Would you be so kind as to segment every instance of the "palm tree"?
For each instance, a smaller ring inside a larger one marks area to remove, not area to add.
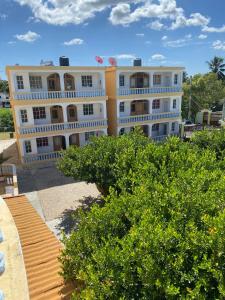
[[[218,77],[218,79],[222,79],[223,81],[225,78],[225,76],[223,72],[225,71],[225,69],[224,58],[215,56],[212,60],[208,61],[207,62],[208,65],[210,70],[214,73],[216,73]]]

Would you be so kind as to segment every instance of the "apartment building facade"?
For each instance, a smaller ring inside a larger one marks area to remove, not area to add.
[[[27,163],[58,158],[62,149],[65,149],[72,145],[82,146],[89,142],[90,136],[99,136],[107,134],[107,113],[106,106],[107,98],[105,90],[105,67],[81,67],[59,66],[7,66],[6,70],[9,82],[10,94],[10,98],[14,119],[15,130],[21,162]]]
[[[178,67],[144,67],[142,65],[129,67],[109,67],[106,71],[106,91],[108,98],[107,106],[108,112],[108,127],[109,134],[118,135],[129,132],[136,126],[141,126],[145,135],[156,141],[161,141],[170,135],[179,135],[180,126],[182,122],[181,117],[182,87],[183,74],[184,68]]]

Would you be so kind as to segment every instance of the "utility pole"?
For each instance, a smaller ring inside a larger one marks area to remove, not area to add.
[[[192,119],[191,118],[191,110],[192,96],[192,76],[190,76],[190,92],[189,103],[188,116],[188,120]]]

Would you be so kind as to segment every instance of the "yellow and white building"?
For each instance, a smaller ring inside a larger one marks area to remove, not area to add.
[[[47,160],[56,158],[60,156],[60,150],[68,148],[71,144],[81,146],[86,144],[93,135],[98,136],[107,134],[107,111],[106,106],[107,98],[105,90],[105,67],[81,67],[59,66],[7,66],[6,70],[8,78],[10,91],[10,99],[13,112],[15,129],[19,152],[21,160],[24,163]]]
[[[184,68],[178,67],[154,67],[133,66],[129,67],[110,67],[106,69],[106,91],[108,98],[107,104],[109,129],[109,134],[116,135],[122,134],[131,130],[136,126],[141,126],[145,135],[157,141],[161,141],[169,135],[179,135],[179,128],[181,124],[181,117],[182,87],[182,83]]]

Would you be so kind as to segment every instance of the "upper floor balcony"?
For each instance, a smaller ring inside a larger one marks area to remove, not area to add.
[[[29,92],[18,92],[13,94],[13,99],[18,100],[37,100],[56,99],[60,99],[67,98],[65,99],[82,98],[87,98],[102,97],[106,96],[105,90],[101,89],[91,89],[93,90],[65,91],[49,91]]]
[[[33,102],[36,100],[51,100],[48,102],[53,102],[54,99],[70,99],[103,97],[106,98],[105,87],[105,79],[104,70],[93,70],[88,68],[84,70],[74,69],[69,70],[55,68],[54,71],[48,68],[40,68],[38,67],[33,70],[22,69],[11,73],[11,91],[12,99],[16,101],[26,100],[30,100]]]
[[[36,125],[24,127],[19,128],[19,134],[22,135],[42,135],[47,133],[60,132],[73,131],[74,133],[102,128],[106,128],[107,126],[107,119],[102,119],[98,120],[92,120],[80,121],[63,123],[47,124],[40,125]]]
[[[150,96],[154,94],[182,93],[182,77],[181,72],[173,73],[175,72],[156,72],[150,71],[152,72],[138,72],[134,73],[124,72],[119,73],[118,77],[117,88],[117,96],[123,97],[130,96]]]

